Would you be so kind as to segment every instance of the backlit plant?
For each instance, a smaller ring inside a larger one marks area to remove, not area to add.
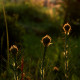
[[[69,23],[65,23],[67,24],[64,24],[63,29],[65,33],[65,50],[64,54],[65,58],[65,79],[68,80],[68,49],[67,51],[68,46],[67,42],[68,36],[71,30],[71,27]]]
[[[47,48],[51,43],[51,37],[48,35],[44,36],[41,41],[41,42],[43,45],[44,46],[44,50],[42,62],[42,65],[41,69],[42,67],[41,72],[41,76],[42,74],[41,80],[44,80],[44,71],[45,73],[44,68],[44,64],[46,52]]]
[[[17,59],[18,49],[16,45],[12,45],[14,46],[11,46],[10,50],[14,59],[14,64],[13,62],[14,70],[14,79],[17,80],[18,76],[17,69]]]

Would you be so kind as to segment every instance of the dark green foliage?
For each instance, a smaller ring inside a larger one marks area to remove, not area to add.
[[[26,19],[31,21],[32,23],[32,21],[40,23],[41,22],[46,21],[44,20],[49,20],[48,16],[44,13],[41,12],[42,9],[39,9],[39,7],[31,6],[27,4],[28,5],[23,4],[25,5],[12,5],[14,6],[10,5],[6,7],[6,12],[8,15],[13,17],[14,15],[18,15],[19,19],[18,17],[19,22],[21,20],[22,21]]]
[[[78,0],[64,0],[65,4],[66,2],[65,14],[64,23],[69,22],[72,28],[71,36],[72,35],[76,37],[78,37],[80,33],[80,1]]]
[[[15,44],[19,46],[21,46],[23,45],[19,43],[23,42],[22,36],[24,35],[25,31],[23,27],[19,24],[18,23],[15,18],[16,17],[12,17],[6,14],[7,22],[8,29],[9,33],[8,31],[9,37],[9,47],[13,44]],[[7,65],[6,64],[7,60],[6,63],[3,59],[3,57],[6,61],[7,59],[7,38],[6,27],[4,19],[3,11],[1,8],[0,12],[1,16],[0,17],[0,23],[1,21],[0,28],[0,57],[1,59],[0,64],[2,61],[2,65],[5,66]],[[3,66],[2,70],[6,70],[6,66],[5,68]],[[1,70],[1,65],[0,68]],[[1,41],[1,39],[2,39],[2,40]]]
[[[44,8],[37,6],[33,6],[29,4],[26,4],[22,5],[24,4],[18,5],[14,4],[16,5],[12,4],[11,6],[9,3],[9,5],[5,7],[7,18],[8,16],[9,21],[13,22],[10,24],[17,22],[19,23],[17,24],[20,24],[28,30],[26,31],[31,31],[27,29],[32,29],[35,33],[40,35],[40,33],[41,33],[45,34],[44,33],[48,34],[49,33],[53,34],[54,31],[54,34],[58,36],[59,34],[60,36],[59,32],[60,32],[61,25],[60,27],[61,21],[59,20],[54,20],[54,19],[50,17],[50,15],[46,13]]]
[[[10,45],[15,43],[18,42],[18,43],[22,41],[22,36],[24,35],[25,31],[23,27],[15,20],[15,17],[12,17],[8,15],[6,15],[7,19],[7,24],[9,33],[9,37]],[[4,38],[6,39],[6,27],[5,26],[3,13],[1,11],[1,15],[0,20],[1,21],[0,28],[0,38],[3,34],[4,32],[5,37]],[[5,40],[5,41],[6,41],[7,40]]]
[[[69,43],[70,47],[69,52],[69,74],[71,78],[73,78],[74,75],[75,77],[74,78],[77,80],[79,80],[80,76],[79,77],[80,71],[79,72],[80,68],[79,66],[80,66],[79,60],[80,62],[80,56],[79,52],[80,46],[80,38],[76,41],[75,42],[76,38],[75,40],[70,40],[73,42]],[[72,43],[73,43],[73,44],[72,45]],[[72,76],[73,77],[71,77],[71,76]]]

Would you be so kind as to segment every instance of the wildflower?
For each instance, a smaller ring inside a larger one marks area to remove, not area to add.
[[[42,42],[44,46],[44,50],[42,63],[42,67],[41,71],[42,79],[43,80],[44,76],[44,71],[43,67],[44,69],[44,64],[46,52],[47,48],[51,43],[51,37],[48,35],[47,35],[43,37],[41,41]]]
[[[11,46],[10,50],[15,56],[17,54],[18,50],[17,46],[16,45],[12,45],[14,46]]]
[[[41,41],[45,47],[49,46],[51,43],[51,37],[48,35],[47,35],[43,37]]]
[[[65,33],[65,34],[69,35],[69,34],[71,30],[71,28],[70,24],[66,23],[63,27],[63,29]]]
[[[59,68],[58,67],[54,67],[53,70],[55,71],[59,71]]]
[[[53,66],[53,70],[56,74],[59,70],[59,68],[55,66],[54,68]]]

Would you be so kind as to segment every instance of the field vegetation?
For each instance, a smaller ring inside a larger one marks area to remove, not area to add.
[[[51,8],[47,7],[44,7],[38,3],[38,5],[31,3],[33,2],[19,3],[15,3],[7,2],[5,3],[1,2],[0,5],[0,80],[80,80],[80,51],[79,53],[80,45],[80,11],[79,0],[74,0],[76,1],[70,0],[72,1],[64,0],[64,2],[59,5],[61,5],[60,8],[56,9],[55,7]],[[64,29],[63,26],[67,27],[64,25],[66,24],[70,24],[66,26],[70,26],[72,28],[70,30]],[[77,11],[74,10],[78,9],[77,10]],[[47,43],[50,42],[50,44]]]

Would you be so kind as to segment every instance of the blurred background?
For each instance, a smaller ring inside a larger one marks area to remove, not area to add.
[[[11,45],[17,45],[19,50],[19,54],[22,56],[24,56],[24,71],[26,78],[28,75],[31,79],[32,80],[40,80],[40,70],[41,64],[44,48],[41,42],[42,37],[43,37],[47,34],[52,37],[52,42],[53,44],[49,46],[47,52],[46,56],[45,73],[45,80],[64,80],[65,70],[64,48],[65,40],[65,35],[63,29],[63,25],[68,22],[71,26],[72,29],[68,37],[67,43],[68,47],[68,74],[69,80],[80,80],[80,51],[79,53],[80,47],[80,0],[0,0],[0,80],[6,80],[7,75],[5,71],[6,71],[6,67],[7,63],[6,64],[7,58],[7,48],[9,46],[10,49]],[[58,67],[59,71],[55,72],[54,69],[54,67]],[[13,77],[13,75],[9,75],[10,80],[14,80]],[[12,70],[10,68],[10,74],[13,74]],[[7,47],[7,39],[8,39],[9,44]],[[6,29],[7,26],[7,31]],[[7,35],[8,33],[8,37]]]

